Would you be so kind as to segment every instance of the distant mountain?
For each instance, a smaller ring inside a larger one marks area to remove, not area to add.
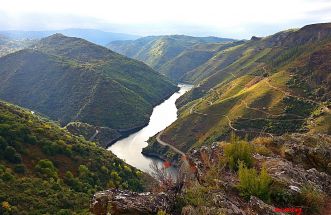
[[[12,39],[6,36],[0,34],[0,57],[13,52],[20,50],[32,45],[35,41],[34,40],[26,39],[18,40]]]
[[[181,80],[196,84],[193,89],[177,100],[177,105],[180,109],[178,119],[164,131],[160,138],[164,141],[172,144],[181,150],[186,151],[193,147],[224,140],[233,132],[243,137],[253,138],[259,136],[273,136],[296,132],[324,133],[331,134],[331,69],[331,23],[306,26],[300,29],[284,31],[264,38],[254,37],[250,40],[221,50],[213,55],[209,60],[184,75]]]
[[[150,115],[154,106],[177,90],[176,86],[163,76],[156,72],[146,65],[138,61],[130,59],[107,49],[82,39],[56,34],[41,40],[29,49],[25,49],[0,58],[0,98],[44,114],[54,120],[58,120],[63,125],[73,121],[79,121],[93,125],[122,130],[130,129],[142,126],[148,123]]]
[[[192,69],[203,63],[219,50],[219,43],[229,43],[236,40],[231,39],[212,37],[194,37],[182,35],[167,35],[165,36],[153,36],[145,37],[132,41],[116,41],[112,42],[107,45],[110,49],[127,56],[144,62],[161,73],[166,75],[172,79],[177,81],[181,81],[181,76]]]
[[[28,39],[40,39],[46,37],[47,37],[56,33],[60,33],[67,36],[74,37],[82,38],[89,41],[99,45],[105,45],[112,41],[123,40],[131,40],[139,38],[139,36],[127,34],[108,32],[103,31],[94,29],[65,29],[63,30],[38,31],[18,31],[14,30],[6,31],[0,31],[0,34],[4,35],[11,39],[17,40]]]

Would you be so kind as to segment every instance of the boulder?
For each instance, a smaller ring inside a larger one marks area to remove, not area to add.
[[[93,198],[91,204],[90,209],[91,213],[98,215],[105,215],[109,214],[116,215],[122,214],[121,215],[129,214],[142,215],[155,214],[161,210],[166,211],[170,211],[171,207],[175,200],[174,196],[170,193],[152,193],[148,192],[144,193],[138,193],[125,190],[113,189],[105,191],[96,193]]]

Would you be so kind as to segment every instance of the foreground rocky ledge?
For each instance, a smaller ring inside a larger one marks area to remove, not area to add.
[[[308,186],[313,187],[317,194],[326,194],[327,205],[331,204],[330,194],[331,192],[331,175],[329,174],[331,146],[331,136],[321,135],[292,134],[273,138],[261,139],[253,144],[262,144],[270,151],[254,152],[252,155],[254,159],[254,168],[261,169],[263,163],[269,175],[272,178],[274,185],[281,189],[279,195],[286,198],[283,203],[264,201],[252,195],[248,198],[243,198],[237,188],[238,180],[237,172],[231,171],[227,168],[217,165],[224,156],[224,143],[215,143],[209,146],[204,146],[191,150],[187,153],[186,160],[189,165],[191,172],[184,172],[186,175],[186,182],[181,190],[175,193],[174,189],[164,192],[154,192],[138,193],[114,189],[96,193],[91,203],[91,212],[98,215],[111,214],[156,214],[160,211],[165,211],[169,214],[194,215],[206,214],[207,215],[233,214],[240,215],[260,215],[279,214],[286,209],[299,209],[303,211],[303,214],[313,214],[306,210],[307,206],[301,202],[288,201],[289,198],[295,200],[299,199],[302,189]],[[202,198],[197,190],[190,198],[199,199],[198,204],[191,201],[180,202],[187,192],[200,186],[206,194]],[[329,207],[324,207],[320,214],[326,214],[331,209]],[[212,172],[213,167],[217,167],[217,172]]]
[[[144,193],[138,193],[125,190],[113,189],[105,191],[96,193],[93,198],[91,204],[91,211],[93,214],[102,215],[110,214],[114,215],[121,214],[133,214],[137,215],[154,214],[161,210],[166,211],[170,211],[171,207],[173,204],[175,199],[173,194],[167,193],[152,193],[148,192]]]

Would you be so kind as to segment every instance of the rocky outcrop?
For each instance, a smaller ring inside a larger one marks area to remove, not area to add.
[[[275,212],[275,208],[274,207],[267,204],[263,202],[263,201],[258,198],[254,196],[252,196],[249,203],[251,207],[257,214],[270,215],[284,215],[284,214],[279,212]]]
[[[155,214],[161,210],[169,212],[175,200],[174,196],[170,193],[152,193],[148,192],[144,193],[139,193],[121,190],[115,189],[111,189],[106,191],[96,193],[93,198],[91,204],[91,213],[98,215],[105,215],[109,214],[116,215],[122,214],[133,215],[142,215]]]
[[[312,185],[316,188],[327,193],[331,192],[331,176],[323,172],[318,172],[315,168],[307,169],[307,170],[303,168],[299,165],[294,164],[288,160],[278,157],[267,157],[260,155],[255,155],[254,157],[258,163],[263,163],[267,168],[268,172],[272,177],[274,179],[283,183],[287,185],[289,189],[295,191],[299,192],[301,187],[308,184]]]
[[[221,142],[215,142],[209,146],[205,146],[191,150],[186,156],[182,165],[185,164],[189,167],[189,171],[186,175],[186,183],[181,191],[175,195],[171,192],[155,193],[137,193],[126,191],[114,190],[98,193],[95,195],[92,203],[91,210],[94,214],[105,214],[110,211],[113,214],[151,214],[156,213],[160,210],[166,211],[167,214],[198,215],[202,214],[211,215],[227,214],[240,215],[265,215],[282,214],[283,208],[274,208],[283,204],[276,201],[266,202],[252,195],[249,199],[242,197],[238,189],[238,177],[237,172],[229,170],[227,166],[222,164],[222,158],[224,162],[224,145],[229,143]],[[262,143],[270,149],[270,153],[263,155],[256,152],[253,153],[254,163],[254,167],[258,172],[264,164],[273,181],[273,186],[277,187],[282,190],[286,198],[290,198],[296,201],[300,200],[300,196],[304,188],[311,187],[322,195],[331,193],[331,176],[327,172],[323,172],[323,166],[312,161],[311,155],[313,154],[322,161],[329,162],[330,136],[326,136],[302,134],[292,134],[280,137],[276,137]],[[188,192],[195,192],[187,199],[195,199],[194,195],[201,195],[196,198],[205,198],[205,202],[197,204],[193,202],[182,202],[183,206],[179,207],[176,201],[181,198],[185,199]],[[296,203],[290,202],[285,202],[286,207],[295,206]],[[189,191],[192,187],[197,188],[197,190]],[[212,172],[216,166],[218,172]],[[298,209],[303,208],[300,202]],[[198,187],[202,187],[202,192]]]
[[[284,157],[288,160],[296,164],[300,164],[306,169],[314,168],[320,171],[324,171],[331,175],[331,137],[328,135],[316,134],[312,135],[302,134],[292,134],[290,135],[286,135],[274,138],[273,144],[278,148],[283,147],[284,151]]]

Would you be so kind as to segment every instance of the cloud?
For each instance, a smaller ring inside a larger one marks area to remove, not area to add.
[[[64,0],[32,0],[28,1],[13,0],[1,2],[0,7],[0,28],[5,29],[22,29],[29,30],[71,28],[95,28],[118,32],[147,35],[152,34],[172,34],[211,35],[224,36],[238,38],[248,38],[252,35],[264,36],[286,28],[299,27],[310,23],[331,21],[331,1],[327,0],[249,0],[179,0],[120,0],[96,0],[92,1]]]

